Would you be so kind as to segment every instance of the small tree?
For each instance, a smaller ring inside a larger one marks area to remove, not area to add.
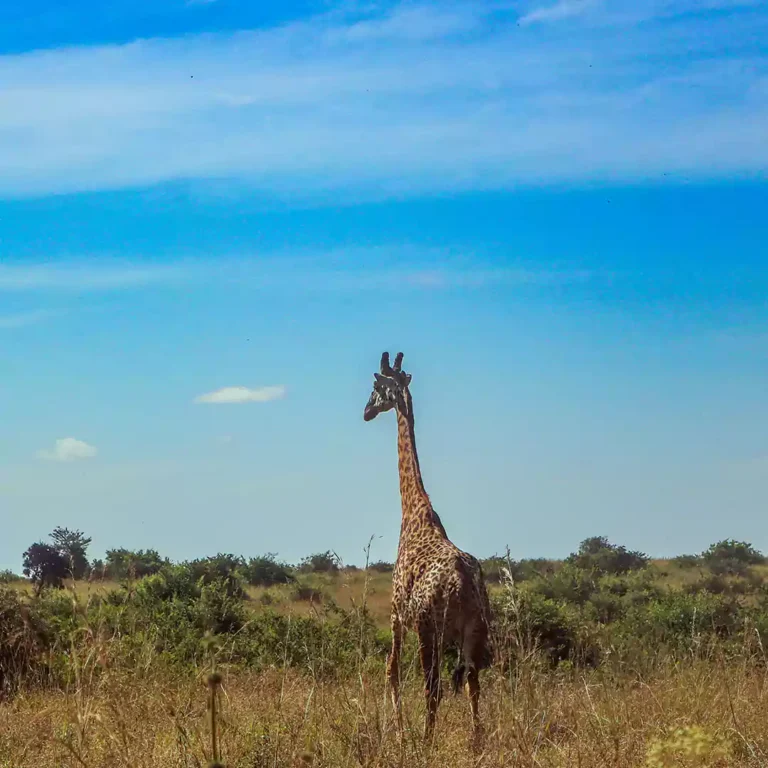
[[[68,570],[73,579],[80,580],[87,574],[89,567],[87,556],[87,549],[91,542],[91,538],[86,536],[79,530],[73,531],[57,526],[50,535],[54,546],[66,561],[68,565]]]
[[[339,571],[338,559],[330,550],[323,553],[316,553],[304,558],[299,565],[299,571],[303,573],[329,573],[334,574]]]
[[[708,566],[713,573],[723,575],[744,575],[748,570],[749,566],[765,563],[765,557],[749,543],[732,540],[721,541],[711,545],[701,556],[702,561]]]
[[[35,587],[35,591],[38,596],[45,585],[59,589],[63,587],[63,581],[69,573],[69,566],[66,560],[56,547],[42,542],[38,542],[30,546],[23,555],[23,572],[30,580]]]
[[[601,536],[589,537],[581,542],[578,552],[570,555],[565,561],[583,570],[590,570],[606,574],[620,574],[632,570],[644,568],[648,563],[649,558],[645,554],[638,551],[629,551],[624,546],[611,544],[607,538]]]
[[[262,586],[267,587],[279,584],[286,584],[291,582],[295,579],[288,566],[281,562],[277,561],[275,553],[268,553],[265,555],[249,559],[246,569],[247,580],[249,584],[256,586]]]
[[[163,559],[156,550],[150,549],[133,551],[122,548],[107,551],[104,569],[107,576],[112,579],[122,579],[126,578],[137,579],[159,572],[168,561]]]

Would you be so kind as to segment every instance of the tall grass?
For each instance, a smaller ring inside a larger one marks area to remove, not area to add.
[[[481,715],[486,736],[479,752],[469,749],[472,734],[468,703],[462,696],[447,696],[440,709],[433,747],[423,744],[424,698],[413,638],[404,653],[402,694],[405,735],[400,739],[385,684],[384,657],[389,639],[369,607],[387,574],[367,569],[346,577],[318,576],[314,588],[326,588],[328,599],[305,603],[303,614],[275,612],[271,606],[254,609],[226,580],[197,583],[176,571],[155,575],[115,593],[80,587],[35,598],[5,588],[0,595],[0,768],[134,768],[226,766],[232,768],[441,766],[630,768],[768,766],[768,669],[762,643],[762,626],[747,606],[731,616],[721,612],[734,606],[709,593],[657,595],[640,575],[594,579],[587,599],[580,574],[563,569],[549,584],[517,582],[510,561],[495,588],[494,665],[482,675]],[[621,620],[601,622],[621,606]]]

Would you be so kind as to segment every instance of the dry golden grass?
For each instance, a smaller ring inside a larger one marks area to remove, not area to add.
[[[713,654],[712,659],[664,665],[642,679],[630,670],[549,671],[532,656],[508,679],[496,668],[483,673],[482,718],[486,736],[479,750],[471,749],[469,711],[464,698],[447,695],[440,709],[435,745],[427,750],[421,739],[424,715],[420,676],[414,667],[404,670],[404,712],[407,729],[403,741],[398,737],[385,686],[383,664],[372,658],[361,660],[358,674],[347,671],[335,681],[292,669],[223,668],[219,729],[222,761],[230,768],[348,767],[545,768],[659,768],[768,766],[768,675],[763,665],[747,659],[726,663]],[[23,689],[12,700],[0,700],[0,768],[202,768],[212,760],[205,671],[173,673],[148,651],[146,662],[128,669],[110,654],[112,640],[93,631],[67,660],[73,681],[59,690]],[[309,581],[345,608],[365,604],[381,625],[387,623],[390,574],[347,573],[336,577],[313,576]],[[269,589],[278,610],[302,612],[311,608],[291,599],[291,586]],[[114,588],[115,584],[75,584],[74,598]],[[258,612],[264,590],[250,590],[252,609]]]
[[[447,696],[441,707],[435,747],[427,751],[420,738],[424,710],[417,677],[410,671],[404,698],[407,732],[402,745],[397,736],[381,675],[364,675],[341,682],[319,681],[292,671],[224,671],[220,726],[222,760],[231,768],[306,766],[473,766],[623,768],[631,766],[763,766],[768,764],[768,691],[764,672],[754,667],[732,666],[727,669],[714,662],[692,663],[684,667],[672,667],[645,681],[596,673],[546,673],[532,666],[520,671],[515,679],[505,680],[492,670],[484,678],[483,721],[487,736],[479,753],[471,751],[468,710],[463,697]],[[27,692],[0,706],[0,765],[4,768],[71,768],[79,767],[149,768],[206,766],[211,757],[206,691],[202,678],[172,677],[169,673],[116,670],[88,678],[67,692]],[[671,729],[694,728],[674,734]]]

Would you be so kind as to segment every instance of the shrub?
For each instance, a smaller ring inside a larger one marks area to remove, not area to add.
[[[641,552],[627,550],[624,546],[611,544],[605,537],[597,536],[586,539],[581,542],[578,552],[571,554],[565,562],[585,570],[592,570],[599,573],[620,574],[632,570],[645,568],[649,562],[649,558]]]
[[[490,584],[503,582],[506,578],[507,571],[515,582],[519,582],[552,575],[556,569],[552,562],[543,558],[531,558],[515,560],[499,556],[494,556],[481,561],[483,573],[486,582]]]
[[[243,585],[247,578],[247,567],[243,558],[235,555],[219,553],[215,556],[186,562],[180,566],[188,571],[192,580],[203,585],[219,580],[224,581],[230,594],[241,598],[245,597],[245,591]]]
[[[504,581],[504,569],[507,567],[505,558],[495,556],[481,560],[481,566],[483,573],[484,579],[487,584],[495,584]]]
[[[303,559],[299,566],[299,571],[303,573],[325,573],[334,574],[339,571],[339,566],[338,559],[330,550],[323,553],[315,553]]]
[[[196,606],[196,620],[200,628],[217,634],[238,632],[245,623],[245,610],[241,597],[232,594],[226,581],[220,578],[202,586],[199,600]]]
[[[368,570],[378,573],[391,573],[394,569],[394,564],[386,561],[379,560],[368,565]]]
[[[496,635],[495,646],[507,660],[513,662],[525,656],[535,647],[554,665],[566,659],[574,660],[578,654],[578,614],[575,608],[536,592],[513,588],[515,593],[511,601],[507,595],[495,599]]]
[[[103,566],[102,573],[109,578],[120,580],[128,578],[133,579],[139,579],[159,572],[168,563],[167,559],[163,559],[156,550],[152,549],[134,551],[123,548],[106,551],[106,562]],[[93,569],[97,570],[98,563],[94,562]]]
[[[671,561],[672,563],[682,569],[691,569],[702,564],[700,556],[695,555],[681,555],[674,557]]]
[[[184,564],[167,566],[157,573],[145,578],[136,586],[135,593],[138,600],[150,603],[155,603],[177,599],[188,601],[200,598],[200,585],[193,571]]]
[[[0,585],[8,584],[19,581],[23,578],[9,569],[4,570],[0,570]]]
[[[337,676],[356,668],[361,659],[370,659],[382,663],[390,644],[389,635],[377,631],[369,615],[364,612],[356,613],[343,611],[333,606],[319,619],[312,616],[284,616],[268,609],[255,617],[239,632],[230,652],[230,659],[259,668],[271,665],[303,668],[315,675]]]
[[[280,584],[286,584],[291,582],[295,579],[289,567],[285,564],[276,560],[276,556],[269,552],[268,554],[250,559],[245,568],[245,577],[248,583],[255,586],[262,586],[267,587]]]
[[[765,563],[765,557],[749,543],[732,540],[724,540],[711,545],[701,556],[701,560],[714,574],[722,574],[743,575],[747,573],[750,566]]]
[[[324,602],[325,596],[323,591],[305,582],[296,582],[293,586],[291,597],[294,601]]]
[[[568,563],[547,579],[540,578],[533,581],[531,585],[531,589],[545,597],[554,600],[582,605],[588,601],[597,588],[596,575],[589,571],[584,570],[571,563]]]
[[[745,614],[740,604],[727,596],[701,592],[692,595],[679,592],[669,592],[637,610],[631,618],[629,629],[635,641],[641,641],[651,648],[662,643],[675,650],[695,650],[700,646],[702,639],[717,637],[724,638],[733,636],[742,624]]]

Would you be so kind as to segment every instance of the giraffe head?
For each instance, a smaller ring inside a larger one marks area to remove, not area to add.
[[[406,390],[411,380],[411,376],[401,370],[403,352],[398,353],[395,359],[394,366],[390,366],[389,353],[384,351],[381,358],[380,373],[374,373],[374,383],[372,392],[364,411],[364,420],[369,421],[375,418],[378,414],[396,407],[404,407]]]

